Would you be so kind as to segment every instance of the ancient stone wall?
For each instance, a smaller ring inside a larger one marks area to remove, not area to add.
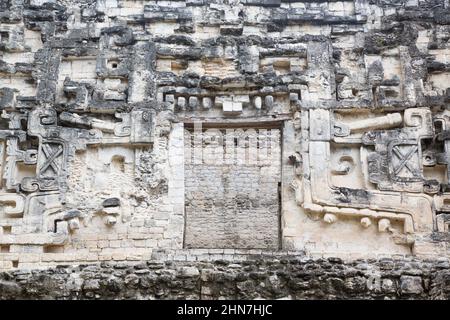
[[[279,189],[281,178],[280,129],[237,129],[224,130],[212,129],[197,134],[188,132],[185,136],[185,186],[186,190],[185,197],[186,218],[185,247],[190,248],[250,248],[278,249],[279,245],[280,196]],[[196,152],[194,148],[196,141],[202,141],[200,148],[202,157],[196,158]]]
[[[383,256],[429,258],[450,257],[450,6],[448,0],[0,0],[0,270],[44,268],[59,264],[97,263],[101,261],[163,261],[170,255],[190,262],[198,258],[193,252],[215,250],[218,255],[249,254],[251,251],[300,252],[313,257],[337,256],[347,260]],[[275,155],[270,165],[264,163],[263,130],[275,130],[280,141],[269,146]],[[225,159],[228,139],[239,161],[234,165],[207,162],[212,159]],[[211,129],[236,129],[231,138],[218,142],[206,134]],[[199,143],[189,144],[185,135],[192,131]],[[220,144],[225,158],[216,157],[213,149]]]
[[[223,260],[208,260],[192,262],[166,260],[165,262],[129,263],[122,262],[75,266],[63,266],[41,270],[16,270],[0,273],[0,299],[142,299],[146,300],[161,299],[200,299],[204,300],[219,299],[278,299],[282,300],[301,299],[379,299],[383,300],[404,299],[421,299],[448,300],[450,296],[450,272],[448,259],[433,260],[395,259],[390,258],[366,260],[362,259],[347,263],[337,258],[320,259],[300,258],[295,255],[259,255],[233,256],[231,261]],[[169,308],[166,313],[177,312]]]

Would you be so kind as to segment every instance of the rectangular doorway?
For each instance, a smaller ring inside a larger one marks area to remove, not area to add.
[[[185,209],[186,219],[184,248],[222,248],[245,249],[279,249],[280,207],[279,184],[281,180],[281,131],[279,127],[249,127],[223,128],[218,127],[199,130],[186,128],[185,133]]]

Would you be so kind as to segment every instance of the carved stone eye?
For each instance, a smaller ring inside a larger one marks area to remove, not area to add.
[[[436,165],[436,158],[434,152],[430,150],[427,150],[423,152],[423,165],[426,166],[432,166]]]

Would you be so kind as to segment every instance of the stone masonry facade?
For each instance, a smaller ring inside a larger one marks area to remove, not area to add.
[[[306,297],[295,290],[315,283],[288,278],[304,266],[303,258],[320,268],[331,260],[360,279],[329,275],[321,279],[332,286],[314,297],[345,296],[346,286],[354,288],[369,275],[355,267],[359,260],[376,269],[384,258],[417,265],[418,273],[381,274],[381,292],[393,297],[406,291],[419,297],[448,298],[448,265],[450,243],[450,2],[446,0],[81,0],[0,0],[0,272],[0,287],[9,292],[32,297],[21,286],[29,285],[37,274],[66,282],[72,267],[80,278],[93,271],[99,277],[122,265],[117,272],[142,286],[142,280],[160,266],[186,286],[185,294],[163,286],[149,295],[153,297],[204,297],[253,297],[248,288],[261,297]],[[268,276],[270,295],[253,280],[237,291],[220,291],[220,285],[204,285],[203,269],[232,273],[238,278],[249,272],[244,265],[233,266],[233,261],[252,261],[265,270],[279,270],[283,276]],[[101,279],[74,280],[73,290],[66,285],[48,292],[50,298],[64,292],[63,297],[108,297],[95,291],[105,285]],[[360,295],[373,297],[379,293],[367,291]],[[147,297],[144,293],[133,287],[130,292]],[[192,274],[184,281],[182,269]],[[26,273],[30,270],[44,269],[35,274]],[[72,266],[57,270],[56,265]]]
[[[238,130],[228,129],[228,131],[211,130],[197,134],[188,132],[185,136],[185,142],[195,139],[201,143],[202,158],[195,159],[195,152],[185,152],[185,213],[186,217],[185,248],[221,248],[278,249],[279,245],[279,197],[278,186],[281,175],[280,129]],[[193,141],[186,145],[186,151],[192,150]],[[236,144],[234,139],[236,135],[244,135]],[[255,147],[251,149],[252,139],[254,139]],[[253,153],[254,161],[250,161]],[[274,141],[273,145],[268,143]]]

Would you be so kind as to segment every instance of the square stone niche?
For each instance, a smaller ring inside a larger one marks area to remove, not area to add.
[[[263,249],[279,249],[280,218],[281,152],[281,131],[279,127],[242,127],[218,126],[200,129],[185,128],[185,211],[186,219],[184,248]]]

